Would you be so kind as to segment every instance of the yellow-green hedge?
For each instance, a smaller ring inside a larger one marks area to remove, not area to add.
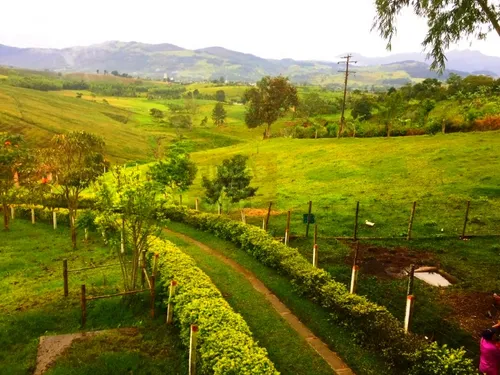
[[[177,281],[176,293],[173,299],[174,313],[174,322],[181,328],[181,338],[185,345],[189,344],[190,327],[193,323],[199,327],[198,340],[199,366],[202,373],[222,375],[235,374],[249,375],[253,374],[274,375],[279,374],[268,357],[266,349],[259,347],[252,337],[252,333],[241,315],[235,313],[209,278],[201,269],[197,267],[193,259],[184,253],[171,242],[155,239],[150,248],[150,254],[159,253],[158,267],[159,275],[158,283],[163,291],[165,306],[168,302],[168,291],[171,280]]]

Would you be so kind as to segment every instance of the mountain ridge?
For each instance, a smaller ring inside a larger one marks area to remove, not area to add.
[[[116,70],[136,76],[156,78],[162,78],[166,74],[182,81],[190,81],[214,79],[222,76],[229,80],[244,81],[255,81],[266,75],[288,75],[293,82],[305,82],[323,84],[340,84],[341,80],[337,62],[313,60],[275,59],[266,59],[253,54],[235,51],[219,46],[214,46],[191,50],[170,43],[153,44],[113,40],[87,46],[77,46],[60,49],[48,48],[20,48],[0,44],[0,65],[42,70],[46,69],[64,73],[79,72],[111,71]],[[434,72],[430,71],[425,53],[396,54],[382,57],[367,57],[355,52],[352,59],[358,61],[357,68],[365,84],[403,84],[415,79],[440,77]],[[477,51],[466,50],[448,52],[448,69],[441,78],[445,79],[451,72],[464,76],[475,72],[500,74],[500,58],[483,54]],[[393,69],[396,63],[398,70]],[[380,77],[375,77],[378,72]]]

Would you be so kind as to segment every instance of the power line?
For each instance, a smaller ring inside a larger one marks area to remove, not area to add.
[[[353,55],[349,54],[345,56],[340,57],[346,61],[337,62],[339,63],[337,64],[345,64],[346,67],[345,70],[339,70],[339,72],[345,73],[345,79],[343,99],[342,110],[340,125],[339,130],[337,136],[339,138],[343,131],[345,126],[345,114],[346,98],[347,92],[348,78],[350,74],[354,74],[357,73],[353,71],[349,71],[349,65],[353,63],[357,63],[357,61],[351,61],[352,56]]]

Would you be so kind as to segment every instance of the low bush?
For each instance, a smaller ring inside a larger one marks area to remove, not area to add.
[[[267,356],[267,351],[259,346],[253,339],[249,327],[241,316],[235,313],[209,278],[201,269],[197,267],[194,260],[169,242],[158,239],[154,239],[149,250],[150,260],[153,253],[159,254],[158,263],[159,278],[158,283],[166,296],[171,280],[176,280],[178,284],[175,296],[172,301],[174,308],[174,320],[181,330],[181,339],[185,345],[189,346],[190,325],[195,324],[199,327],[198,340],[199,364],[202,374],[274,374],[279,374]],[[165,305],[169,302],[167,297],[164,298]]]
[[[330,274],[321,269],[315,268],[301,256],[297,249],[288,247],[272,238],[264,230],[219,216],[190,210],[184,207],[172,206],[165,209],[164,214],[172,220],[186,223],[200,230],[210,232],[218,237],[231,241],[263,263],[288,276],[299,291],[330,311],[335,322],[349,329],[357,341],[379,352],[386,360],[388,364],[402,370],[426,365],[438,361],[440,365],[450,369],[448,373],[453,373],[454,366],[461,369],[465,368],[473,374],[473,366],[461,350],[448,350],[446,355],[442,355],[444,348],[434,345],[430,346],[421,338],[412,334],[406,334],[398,320],[384,307],[371,302],[362,296],[350,294],[345,285],[334,280]],[[456,374],[462,374],[461,370]]]

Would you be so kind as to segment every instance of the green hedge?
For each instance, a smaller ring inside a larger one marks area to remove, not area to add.
[[[345,285],[334,280],[332,276],[324,270],[315,268],[301,256],[297,249],[288,247],[274,239],[261,229],[217,215],[202,213],[179,206],[165,208],[165,215],[172,220],[186,223],[200,230],[209,232],[219,237],[232,242],[265,264],[288,276],[299,291],[332,312],[332,317],[337,323],[349,329],[358,342],[374,349],[384,357],[389,365],[413,374],[422,374],[435,373],[433,368],[442,368],[441,374],[459,375],[475,373],[471,360],[465,357],[465,351],[458,349],[450,349],[427,344],[422,338],[412,334],[405,334],[400,322],[384,307],[371,302],[363,296],[350,294]]]
[[[174,321],[181,329],[181,338],[185,345],[189,345],[190,324],[195,324],[199,327],[198,340],[199,366],[202,374],[274,374],[279,374],[267,356],[267,350],[259,347],[252,337],[251,331],[241,315],[234,312],[207,275],[197,267],[193,259],[184,253],[171,243],[156,238],[152,243],[148,254],[159,253],[158,265],[159,277],[158,283],[165,295],[164,303],[168,304],[168,290],[171,280],[177,280],[176,294],[173,299],[174,311]]]
[[[35,206],[35,222],[41,222],[53,224],[53,213],[52,209],[40,206]],[[27,205],[19,205],[15,207],[15,218],[21,218],[31,220],[31,207]],[[56,209],[57,217],[57,224],[69,226],[69,214],[67,209]]]

